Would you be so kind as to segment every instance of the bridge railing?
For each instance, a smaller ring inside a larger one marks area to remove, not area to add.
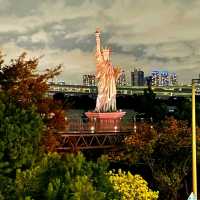
[[[143,119],[144,120],[134,121],[133,119],[127,120],[123,120],[115,122],[111,122],[112,124],[111,126],[107,126],[108,121],[107,123],[105,120],[105,126],[109,127],[107,128],[99,128],[99,126],[98,121],[90,121],[86,118],[81,118],[67,118],[67,126],[66,131],[69,132],[83,133],[84,132],[106,132],[104,131],[115,132],[126,131],[133,132],[133,133],[140,130],[144,125],[145,124],[151,128],[153,128],[153,126],[152,122],[146,121]]]
[[[89,131],[96,132],[98,128],[97,129],[98,125],[99,125],[97,121],[90,121],[86,118],[67,118],[67,129],[65,130],[69,131],[80,132]],[[123,121],[121,121],[117,123],[117,126],[114,122],[113,124],[108,131],[119,131],[125,128],[125,127],[128,128],[128,127],[130,128],[132,123],[126,123]],[[105,123],[107,123],[106,120]],[[102,131],[100,130],[99,130],[97,131]]]

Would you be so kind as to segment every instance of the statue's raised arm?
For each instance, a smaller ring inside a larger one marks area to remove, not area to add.
[[[101,45],[100,42],[101,44],[100,37],[100,30],[98,27],[96,30],[96,51],[97,53],[101,53]]]

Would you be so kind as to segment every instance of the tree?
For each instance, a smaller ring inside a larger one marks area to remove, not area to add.
[[[155,100],[156,95],[152,90],[151,88],[147,88],[149,89],[145,89],[144,92],[143,96],[141,96],[142,112],[144,112],[151,117],[153,112],[154,112]]]
[[[191,146],[191,130],[185,121],[177,120],[171,117],[164,120],[156,126],[154,124],[154,128],[147,128],[151,126],[144,125],[143,130],[137,132],[132,135],[127,137],[125,141],[127,145],[127,151],[124,152],[125,157],[128,161],[133,163],[135,166],[138,163],[143,163],[150,171],[155,184],[157,184],[160,194],[161,198],[173,200],[178,198],[178,191],[185,186],[184,181],[191,170],[191,148],[187,148]],[[185,187],[185,191],[189,190]]]
[[[112,199],[116,196],[117,197],[118,193],[114,191],[110,182],[105,172],[108,166],[107,161],[103,157],[95,163],[90,161],[86,161],[82,154],[75,155],[71,154],[62,157],[56,153],[50,153],[42,158],[42,160],[35,164],[29,169],[25,171],[18,170],[16,182],[17,188],[17,193],[18,197],[23,199],[28,196],[35,199],[70,199],[93,200]]]
[[[10,64],[8,65],[4,64],[4,62],[1,55],[0,60],[1,58],[0,67],[0,83],[3,90],[7,91],[10,95],[14,96],[23,107],[39,103],[40,100],[44,98],[44,96],[48,89],[47,80],[51,78],[52,78],[60,73],[61,66],[59,66],[53,69],[46,69],[43,74],[39,73],[38,73],[37,69],[39,61],[39,58],[32,58],[27,59],[27,57],[26,53],[22,53],[17,59],[12,59]]]
[[[0,194],[4,195],[5,199],[15,199],[15,188],[14,182],[16,173],[16,169],[21,168],[25,169],[31,166],[32,163],[37,157],[39,149],[39,143],[41,136],[43,125],[42,121],[40,117],[36,112],[34,107],[31,107],[25,110],[16,105],[12,102],[8,101],[9,97],[1,92],[0,97],[0,138],[1,136],[0,145]]]
[[[37,69],[39,62],[39,58],[28,58],[25,52],[16,59],[11,60],[10,64],[4,64],[3,56],[0,53],[0,83],[2,91],[8,95],[9,97],[8,101],[12,101],[19,106],[24,109],[34,106],[36,110],[40,115],[43,121],[46,126],[45,132],[43,140],[44,143],[47,142],[43,147],[47,147],[47,150],[55,151],[56,147],[59,143],[59,138],[55,135],[54,130],[59,129],[63,129],[66,127],[65,114],[63,107],[63,102],[58,101],[47,96],[48,90],[48,86],[47,81],[60,73],[61,67],[60,65],[52,69],[47,69],[42,73],[38,73]],[[51,141],[56,141],[53,143],[48,143],[49,140],[46,138],[50,138]]]
[[[24,170],[30,168],[35,160],[39,159],[39,146],[41,145],[41,141],[47,142],[50,134],[55,139],[52,129],[64,128],[66,124],[65,119],[65,114],[63,111],[63,106],[52,99],[47,97],[48,87],[47,80],[53,77],[59,73],[61,66],[56,67],[53,69],[48,69],[41,73],[36,70],[39,62],[39,58],[27,58],[26,53],[21,54],[17,59],[11,61],[8,65],[4,63],[3,57],[0,51],[0,132],[1,139],[0,144],[0,195],[6,199],[16,199],[16,193],[14,181],[16,176],[16,170],[19,169]],[[55,150],[55,143],[50,147],[44,144],[43,146],[48,147],[48,150]]]

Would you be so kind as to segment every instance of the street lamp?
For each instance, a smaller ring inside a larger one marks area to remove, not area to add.
[[[192,79],[192,179],[193,193],[196,197],[197,200],[197,161],[196,156],[197,158],[196,153],[196,112],[195,107],[196,109],[195,104],[195,90],[196,92],[195,85],[196,83],[200,83],[200,79]]]

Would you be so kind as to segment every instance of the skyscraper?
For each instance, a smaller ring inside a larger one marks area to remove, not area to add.
[[[122,72],[118,80],[117,81],[117,85],[120,86],[125,86],[127,84],[126,81],[126,75],[124,70],[122,70]]]
[[[177,85],[177,77],[176,73],[172,73],[171,72],[170,77],[169,85],[173,86]]]
[[[131,72],[131,85],[134,86],[143,86],[144,84],[144,73],[141,69],[137,70],[135,67],[134,72]]]
[[[159,86],[169,86],[170,79],[169,72],[167,71],[160,71],[160,75]]]
[[[160,72],[158,71],[153,71],[151,72],[152,82],[152,86],[159,86]]]
[[[152,82],[152,86],[173,86],[177,84],[177,80],[176,73],[170,73],[167,71],[153,71],[151,72]]]

